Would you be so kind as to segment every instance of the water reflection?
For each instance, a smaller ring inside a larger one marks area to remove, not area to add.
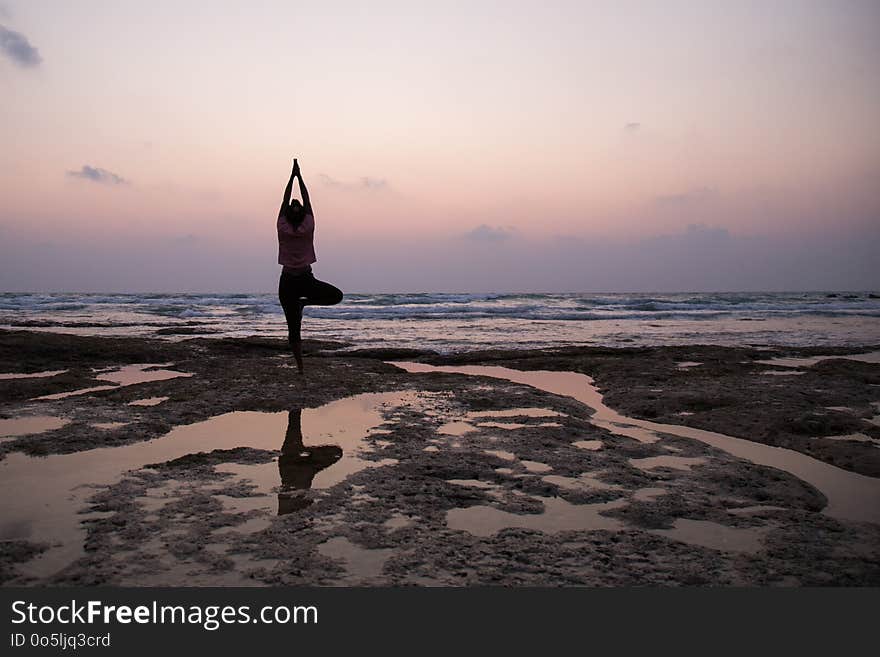
[[[302,409],[297,408],[289,410],[287,429],[278,462],[278,467],[281,483],[278,495],[278,515],[283,515],[306,508],[313,501],[300,492],[310,490],[316,474],[336,463],[342,458],[343,450],[337,445],[305,446],[303,441],[302,422]]]
[[[364,393],[331,402],[319,407],[286,412],[235,411],[218,415],[199,422],[178,426],[157,439],[120,446],[96,448],[73,453],[33,457],[20,452],[10,452],[0,462],[0,543],[6,540],[27,540],[51,545],[44,553],[24,564],[16,564],[19,574],[40,578],[54,573],[83,554],[85,509],[96,488],[112,485],[128,470],[138,470],[148,464],[162,464],[188,455],[246,447],[261,450],[277,450],[284,435],[280,458],[266,463],[225,463],[214,466],[217,473],[229,473],[253,483],[254,497],[225,497],[224,506],[230,511],[264,508],[269,512],[279,491],[279,476],[289,495],[304,497],[306,489],[324,490],[365,469],[396,464],[396,459],[368,457],[373,448],[366,440],[373,433],[378,433],[388,411],[403,405],[421,409],[430,394],[413,391],[397,391],[381,393]],[[309,503],[287,500],[278,504],[282,514]],[[297,416],[302,416],[305,432]],[[311,447],[329,443],[330,447]]]

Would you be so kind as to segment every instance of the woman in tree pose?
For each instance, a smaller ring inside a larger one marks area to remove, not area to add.
[[[298,161],[294,159],[292,172],[286,187],[277,222],[279,249],[278,263],[283,266],[279,283],[279,297],[287,322],[290,342],[299,372],[303,372],[301,341],[301,325],[303,308],[307,305],[334,305],[342,300],[343,294],[338,288],[314,277],[311,266],[316,260],[314,245],[315,220],[308,193],[300,171]],[[298,178],[302,202],[291,198],[294,178]]]

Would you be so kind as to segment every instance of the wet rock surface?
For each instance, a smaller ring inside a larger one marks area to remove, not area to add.
[[[785,471],[751,464],[700,442],[666,434],[647,444],[591,424],[592,409],[570,398],[497,379],[444,373],[411,375],[380,360],[385,357],[415,359],[416,353],[345,352],[337,342],[307,345],[307,376],[297,375],[282,341],[195,338],[178,342],[62,336],[44,333],[0,333],[0,371],[23,372],[69,369],[57,378],[0,380],[4,416],[53,415],[72,420],[60,429],[2,441],[2,454],[71,454],[100,447],[135,445],[234,411],[278,413],[276,447],[203,449],[164,461],[141,463],[88,494],[81,510],[82,550],[59,568],[40,573],[40,555],[48,553],[38,537],[1,539],[0,568],[4,584],[229,585],[875,585],[880,584],[880,525],[833,519],[821,513],[827,501],[817,489]],[[877,466],[874,444],[816,438],[854,430],[877,436],[867,416],[880,396],[880,365],[838,360],[822,361],[794,377],[760,374],[774,367],[755,362],[779,355],[808,356],[810,351],[684,347],[471,353],[451,357],[421,356],[434,363],[488,363],[523,369],[574,370],[594,376],[609,406],[631,416],[698,427],[786,447],[867,475]],[[368,392],[416,391],[376,409],[378,421],[350,451],[369,464],[327,487],[318,481],[352,455],[322,449],[334,445],[333,429],[318,425],[320,409],[334,401]],[[36,396],[102,385],[94,370],[128,363],[153,363],[194,376],[136,384],[55,400],[32,401]],[[719,534],[721,544],[690,539],[681,521]],[[482,532],[479,516],[496,518],[516,517],[515,525]],[[437,431],[447,422],[464,422],[469,428],[458,436]],[[517,409],[541,409],[552,414],[480,415]],[[749,536],[748,547],[722,543],[729,536]],[[156,406],[130,406],[131,401],[168,397]],[[98,431],[92,423],[126,422],[124,426]],[[293,426],[293,409],[303,409],[301,428]]]

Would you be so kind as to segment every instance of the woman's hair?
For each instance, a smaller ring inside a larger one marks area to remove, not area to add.
[[[306,211],[303,205],[297,199],[293,199],[290,204],[286,209],[285,214],[286,218],[294,228],[297,228],[303,221],[305,217]]]

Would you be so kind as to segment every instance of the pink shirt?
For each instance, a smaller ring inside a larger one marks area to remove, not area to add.
[[[277,225],[279,248],[278,263],[285,266],[296,269],[303,268],[315,262],[316,258],[313,241],[315,226],[314,216],[308,212],[298,227],[294,228],[284,216],[279,215]]]

